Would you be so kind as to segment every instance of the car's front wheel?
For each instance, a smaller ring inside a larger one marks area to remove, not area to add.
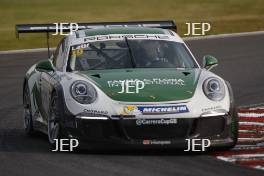
[[[48,137],[49,141],[52,146],[55,145],[56,139],[60,139],[61,137],[61,129],[59,121],[58,110],[58,97],[55,91],[52,95],[51,99],[50,108],[50,113],[48,119]]]
[[[238,139],[238,116],[237,111],[235,108],[231,118],[233,119],[231,121],[230,136],[232,140],[232,143],[231,143],[219,148],[215,148],[215,149],[223,151],[232,149],[233,148],[236,146]]]
[[[238,126],[239,128],[238,120],[239,122],[238,118],[237,109],[235,109],[233,113],[231,125],[231,137],[233,141],[232,145],[229,147],[231,148],[235,147],[236,143],[237,145],[238,137]]]

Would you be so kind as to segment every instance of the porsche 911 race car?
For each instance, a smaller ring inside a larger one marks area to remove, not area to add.
[[[25,75],[23,87],[24,121],[26,133],[31,134],[37,130],[46,133],[51,144],[57,139],[65,138],[70,139],[78,139],[81,145],[89,147],[108,147],[112,146],[142,148],[147,147],[186,148],[186,139],[209,139],[212,147],[233,147],[237,141],[237,116],[231,87],[229,83],[209,70],[218,64],[217,60],[213,57],[208,55],[204,57],[203,67],[200,67],[193,55],[184,42],[172,29],[177,27],[173,21],[162,21],[158,22],[139,22],[78,24],[83,28],[63,38],[58,45],[54,53],[50,58],[40,61],[29,69]],[[45,24],[41,25],[17,25],[17,32],[51,32],[55,29]]]

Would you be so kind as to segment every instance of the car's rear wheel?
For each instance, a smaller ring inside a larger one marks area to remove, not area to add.
[[[26,83],[24,87],[23,98],[23,108],[24,112],[23,110],[24,124],[24,128],[27,135],[33,135],[35,131],[34,130],[32,116],[31,104],[30,100],[30,96],[29,89],[27,84]]]
[[[48,119],[48,136],[49,142],[52,146],[55,145],[56,139],[60,139],[61,137],[61,129],[59,121],[58,110],[58,106],[57,101],[58,103],[58,97],[55,91],[52,95],[50,106],[50,113]]]

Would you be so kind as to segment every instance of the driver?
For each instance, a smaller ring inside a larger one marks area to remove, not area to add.
[[[170,64],[168,58],[165,57],[164,54],[162,47],[159,41],[155,41],[151,40],[151,41],[148,40],[141,42],[141,46],[144,51],[143,51],[145,54],[146,60],[145,67],[169,67],[173,64]]]

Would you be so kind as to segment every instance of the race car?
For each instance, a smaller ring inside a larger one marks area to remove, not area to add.
[[[59,43],[53,55],[47,59],[39,61],[28,70],[24,78],[23,89],[24,124],[26,133],[30,135],[37,131],[44,132],[48,137],[50,143],[54,144],[56,139],[78,139],[81,146],[103,148],[115,147],[150,148],[186,148],[188,139],[205,139],[210,140],[210,147],[217,147],[232,148],[236,144],[238,135],[238,120],[231,86],[228,82],[209,71],[218,64],[217,59],[209,55],[204,56],[202,68],[198,63],[188,47],[175,31],[177,27],[173,21],[149,21],[147,22],[139,22],[95,23],[79,24],[80,29],[73,32],[62,39]],[[36,32],[51,32],[55,30],[52,24],[16,25],[17,33]]]

